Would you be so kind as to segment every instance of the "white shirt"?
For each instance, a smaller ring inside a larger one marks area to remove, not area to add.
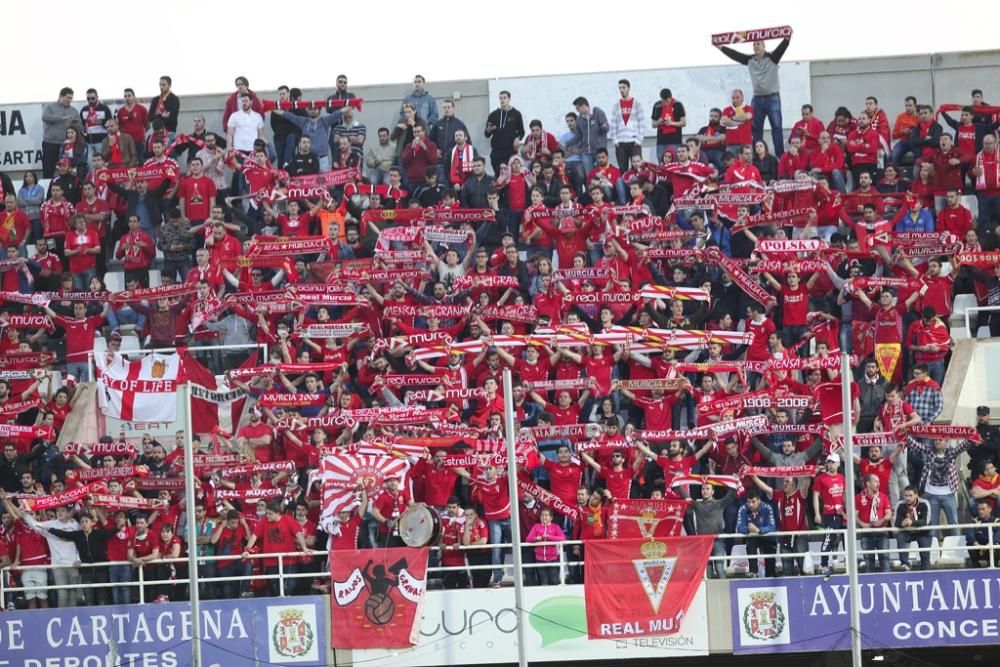
[[[48,541],[52,564],[61,565],[72,565],[80,560],[78,550],[74,542],[64,540],[49,533],[39,531]],[[66,531],[80,530],[79,524],[74,520],[64,522],[53,520],[38,522],[29,517],[24,517],[24,522],[33,529],[37,527],[54,528]]]
[[[229,118],[229,127],[233,132],[232,149],[248,152],[252,151],[254,142],[258,137],[258,130],[264,127],[264,120],[260,114],[251,110],[246,112],[240,109]]]

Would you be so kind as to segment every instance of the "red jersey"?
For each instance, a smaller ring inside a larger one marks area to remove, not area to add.
[[[878,419],[882,426],[883,431],[891,431],[901,426],[908,421],[915,412],[914,408],[907,401],[901,401],[895,405],[885,400],[880,407],[878,415]]]
[[[448,500],[454,493],[457,476],[453,470],[447,467],[439,469],[426,461],[422,461],[416,474],[422,477],[424,482],[424,492],[423,499],[426,504],[438,507],[443,507],[447,505]]]
[[[129,528],[127,542],[127,548],[132,551],[136,557],[142,557],[149,556],[160,547],[160,539],[152,530],[148,529],[144,535],[140,536],[137,534],[137,530],[134,526]]]
[[[388,521],[396,519],[406,510],[409,505],[410,498],[408,492],[400,488],[396,493],[391,493],[387,490],[384,490],[375,501],[374,508],[378,510],[382,517]],[[383,534],[389,534],[389,528],[386,523],[379,523],[379,532]]]
[[[8,213],[4,209],[0,214],[0,245],[6,247],[19,245],[25,239],[30,228],[31,222],[25,213],[20,209],[15,208],[14,212]]]
[[[26,524],[17,518],[14,523],[13,534],[13,544],[15,548],[20,546],[20,563],[25,566],[44,565],[51,564],[48,544],[46,538],[41,534],[33,530]]]
[[[883,308],[878,304],[873,304],[874,334],[874,339],[876,344],[883,343],[892,343],[901,344],[903,340],[902,321],[902,317],[896,308]]]
[[[813,492],[820,494],[821,508],[821,513],[825,515],[843,514],[845,506],[844,496],[846,486],[844,476],[838,473],[832,474],[824,471],[815,478],[813,485]]]
[[[147,233],[140,230],[130,231],[121,238],[115,256],[120,259],[125,270],[147,269],[155,256],[155,244]]]
[[[141,146],[145,140],[145,133],[147,125],[148,113],[147,109],[142,105],[137,103],[130,111],[126,106],[118,107],[116,114],[119,121],[120,130],[127,134],[133,139],[137,146]]]
[[[106,237],[107,228],[111,210],[107,201],[96,195],[94,202],[88,202],[84,199],[77,204],[76,209],[78,214],[85,215],[108,214],[102,223],[87,221],[87,230],[94,232],[101,238]]]
[[[891,505],[888,497],[885,493],[880,491],[874,494],[870,494],[867,490],[864,490],[856,496],[856,513],[859,520],[869,524],[882,520],[888,508],[891,512]],[[886,522],[879,525],[888,525]]]
[[[786,495],[783,491],[777,490],[771,495],[778,508],[777,518],[779,531],[804,531],[809,529],[806,517],[807,507],[807,502],[798,491],[790,495]]]
[[[69,228],[69,221],[75,213],[73,205],[68,201],[64,199],[58,202],[51,200],[44,202],[40,208],[40,215],[43,226],[43,236],[47,237],[65,236]]]
[[[947,207],[936,213],[935,230],[939,232],[950,232],[960,239],[964,238],[966,232],[973,227],[973,222],[970,210],[962,205],[954,207]]]
[[[747,118],[735,127],[729,127],[725,128],[725,138],[727,147],[738,145],[750,145],[753,143],[752,138],[752,110],[749,105],[745,104],[738,109],[728,105],[722,112],[723,116],[731,119],[738,113],[747,114]]]
[[[813,392],[819,404],[819,410],[823,423],[828,425],[839,424],[843,421],[844,408],[842,398],[841,381],[838,379],[834,381],[822,382],[813,388]],[[851,381],[850,393],[852,402],[860,397],[860,388],[856,382]]]
[[[475,479],[475,494],[483,508],[483,517],[487,520],[501,520],[510,518],[510,496],[506,477],[497,477],[493,482],[489,482],[484,479]]]
[[[972,481],[972,489],[978,488],[988,491],[993,491],[1000,488],[1000,475],[995,474],[990,479],[981,475]],[[990,507],[995,509],[997,502],[996,496],[992,496],[985,499],[990,503]]]
[[[178,188],[177,195],[178,199],[183,200],[185,217],[189,220],[196,223],[206,220],[210,217],[211,209],[214,204],[217,191],[215,184],[208,176],[196,177],[189,176],[184,179]]]
[[[768,345],[768,340],[771,334],[775,332],[776,328],[773,322],[769,319],[765,317],[759,324],[751,319],[746,320],[745,330],[753,333],[754,337],[747,350],[746,357],[747,361],[765,361],[770,359],[771,355]]]
[[[309,229],[312,219],[308,214],[299,214],[294,220],[286,215],[279,215],[276,220],[281,229],[281,235],[290,237],[305,236],[309,235]]]
[[[238,523],[236,529],[230,529],[224,526],[215,545],[215,554],[218,556],[234,556],[231,558],[220,558],[217,562],[218,567],[224,567],[236,561],[242,552],[248,537],[242,523]]]
[[[630,497],[631,486],[634,478],[634,472],[631,468],[625,467],[621,470],[615,470],[607,467],[603,467],[598,476],[605,480],[606,488],[614,499],[626,499]]]
[[[69,272],[74,273],[80,273],[96,268],[97,255],[85,252],[94,248],[100,248],[101,243],[99,237],[95,232],[88,230],[81,234],[75,231],[67,233],[65,241],[65,250],[73,250],[75,254],[69,256]]]
[[[360,515],[355,511],[351,515],[348,521],[340,524],[340,533],[337,535],[330,535],[329,548],[331,551],[342,550],[353,550],[358,548],[358,539],[362,520]]]
[[[272,521],[265,519],[258,522],[254,529],[254,534],[257,538],[256,545],[258,545],[261,553],[277,553],[294,552],[298,550],[296,536],[302,532],[301,526],[290,515],[280,515],[277,521]],[[264,567],[276,567],[279,561],[275,558],[266,558],[261,560]]]
[[[632,402],[643,410],[646,430],[668,430],[672,428],[672,424],[673,410],[676,399],[672,396],[664,396],[658,399],[651,398],[638,398]]]
[[[809,297],[808,292],[804,284],[800,282],[798,288],[794,290],[786,284],[782,288],[781,292],[782,302],[782,322],[784,327],[797,326],[806,326],[807,322],[807,315],[809,307]]]
[[[846,151],[851,158],[852,166],[863,165],[875,165],[877,160],[877,155],[880,147],[878,133],[869,127],[863,130],[855,129],[848,134],[846,146]]]
[[[862,481],[866,479],[870,473],[878,477],[880,484],[880,488],[888,489],[889,481],[893,466],[893,463],[886,458],[882,458],[876,462],[864,458],[860,460],[859,467],[861,474]]]
[[[88,353],[93,351],[95,333],[104,323],[104,319],[100,314],[80,319],[70,319],[59,316],[53,318],[53,322],[64,329],[66,338],[66,362],[86,362]]]
[[[118,529],[112,518],[107,526],[107,530],[113,530],[117,531],[108,538],[106,545],[108,560],[112,562],[121,561],[126,561],[130,535],[130,528]]]
[[[575,505],[577,491],[580,485],[582,476],[582,466],[577,463],[562,464],[543,457],[542,463],[543,467],[548,473],[550,477],[550,488],[553,494],[565,503],[571,505]]]
[[[678,499],[682,498],[679,492],[670,487],[675,476],[688,475],[697,461],[696,457],[692,455],[685,456],[680,459],[676,460],[668,456],[661,455],[657,457],[656,462],[658,466],[662,469],[665,479],[664,498],[669,499]]]
[[[249,423],[241,427],[236,435],[242,438],[253,439],[263,437],[268,435],[272,435],[272,445],[265,447],[255,447],[253,448],[257,461],[263,463],[274,461],[273,452],[273,429],[267,424],[262,421],[255,426]]]
[[[242,248],[239,240],[227,232],[221,241],[215,241],[210,245],[206,244],[210,252],[210,262],[212,266],[217,268],[224,266],[232,269],[235,265],[235,261],[242,253]]]

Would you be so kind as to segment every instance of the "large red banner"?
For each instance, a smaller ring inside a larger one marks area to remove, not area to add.
[[[622,639],[672,634],[679,632],[684,617],[702,581],[715,538],[709,535],[645,540],[604,540],[587,542],[585,557],[585,601],[587,613],[589,639]]]
[[[618,539],[671,537],[680,535],[686,510],[689,505],[687,500],[651,499],[634,499],[616,500],[612,504],[609,516],[609,538]]]
[[[332,647],[342,649],[391,648],[406,648],[416,645],[426,584],[426,574],[429,550],[425,548],[393,548],[369,550],[336,550],[331,552],[331,567],[333,587],[331,594]]]

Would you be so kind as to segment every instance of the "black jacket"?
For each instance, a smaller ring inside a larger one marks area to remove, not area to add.
[[[159,96],[153,98],[150,102],[148,115],[150,123],[157,118],[163,119],[164,126],[167,131],[173,133],[177,131],[180,107],[180,101],[178,97],[171,92],[167,96],[164,102],[165,111],[169,113],[169,116],[161,116],[156,113],[157,101]]]
[[[102,563],[108,561],[107,550],[107,540],[117,532],[109,529],[99,529],[95,528],[88,534],[81,530],[73,530],[69,531],[60,529],[50,528],[49,533],[66,541],[74,542],[78,550],[81,563]]]
[[[525,135],[525,129],[521,113],[516,109],[512,107],[508,110],[504,111],[498,108],[492,111],[487,118],[487,127],[491,124],[496,127],[492,133],[488,130],[483,133],[490,139],[492,152],[503,156],[508,157],[514,154],[513,142],[515,138],[522,139]]]
[[[157,230],[163,220],[163,196],[173,181],[164,180],[155,188],[146,192],[145,203],[149,216]],[[125,200],[127,209],[125,221],[132,215],[136,214],[140,201],[140,196],[137,190],[126,189],[117,184],[111,183],[108,187]]]

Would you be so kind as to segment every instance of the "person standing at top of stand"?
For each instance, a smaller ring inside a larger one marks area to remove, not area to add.
[[[752,85],[753,93],[751,104],[753,114],[752,125],[752,136],[754,143],[762,140],[765,116],[771,128],[773,153],[779,157],[784,153],[782,126],[782,119],[778,65],[790,42],[790,35],[782,40],[773,52],[766,52],[764,40],[753,41],[753,55],[747,55],[723,45],[717,46],[725,55],[734,61],[748,67]]]

